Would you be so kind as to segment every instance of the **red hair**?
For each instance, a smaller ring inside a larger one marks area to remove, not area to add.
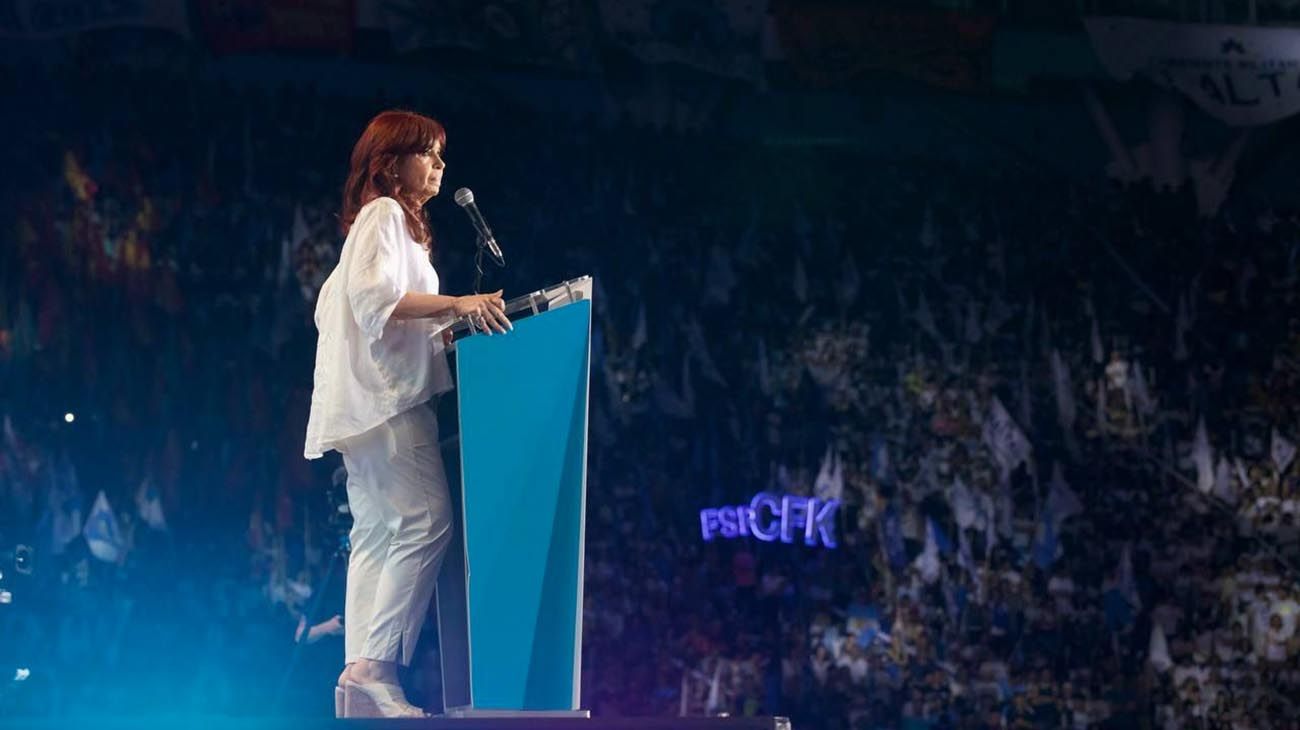
[[[413,239],[428,248],[432,248],[433,238],[426,213],[408,193],[402,190],[397,177],[397,168],[403,156],[432,151],[436,145],[445,149],[446,137],[442,124],[433,118],[403,110],[389,110],[380,113],[371,120],[354,146],[351,156],[349,173],[345,184],[340,219],[344,236],[349,231],[361,208],[378,197],[388,196],[397,201],[405,210],[407,227]]]

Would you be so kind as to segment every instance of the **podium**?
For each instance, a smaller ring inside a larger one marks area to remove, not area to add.
[[[592,290],[590,277],[579,278],[511,300],[505,308],[515,324],[512,332],[485,336],[463,321],[453,327],[454,341],[456,386],[459,410],[461,480],[449,487],[460,517],[437,583],[437,612],[445,713],[451,717],[588,717],[580,707],[580,687]]]

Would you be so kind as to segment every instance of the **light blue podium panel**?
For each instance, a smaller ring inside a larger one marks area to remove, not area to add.
[[[461,504],[467,634],[468,684],[447,674],[456,671],[457,636],[445,636],[458,606],[442,617],[444,598],[459,598],[439,585],[440,635],[444,649],[444,692],[448,709],[459,706],[478,711],[570,712],[579,708],[591,309],[591,300],[582,300],[517,321],[509,334],[477,335],[458,341],[456,365],[460,426]],[[448,560],[443,571],[457,571],[456,561]]]

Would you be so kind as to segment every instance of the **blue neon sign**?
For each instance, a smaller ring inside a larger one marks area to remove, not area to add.
[[[807,546],[822,545],[829,548],[837,547],[835,536],[835,515],[841,500],[822,500],[791,495],[776,496],[765,492],[757,493],[748,505],[728,506],[700,510],[701,533],[704,541],[711,541],[718,537],[730,539],[751,536],[766,542],[779,541],[791,545],[799,535]]]

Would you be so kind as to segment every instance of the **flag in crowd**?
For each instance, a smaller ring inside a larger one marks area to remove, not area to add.
[[[1192,455],[1197,474],[1197,487],[1204,493],[1210,492],[1214,485],[1214,476],[1213,457],[1203,415],[1198,421],[1194,439]]]
[[[814,484],[814,495],[819,501],[842,500],[844,488],[844,480],[842,459],[837,451],[833,447],[828,445],[827,449]]]
[[[120,561],[125,554],[126,548],[125,541],[115,515],[109,504],[105,494],[102,490],[98,493],[90,513],[86,518],[83,534],[91,554],[99,560],[112,563]]]
[[[984,422],[983,438],[985,443],[992,452],[995,460],[1001,471],[1004,481],[1020,464],[1028,462],[1032,451],[1032,446],[1021,429],[1011,418],[998,397],[994,396],[991,403],[989,413]]]
[[[1270,454],[1279,474],[1285,473],[1295,457],[1297,447],[1293,442],[1281,435],[1276,427],[1272,430]]]

